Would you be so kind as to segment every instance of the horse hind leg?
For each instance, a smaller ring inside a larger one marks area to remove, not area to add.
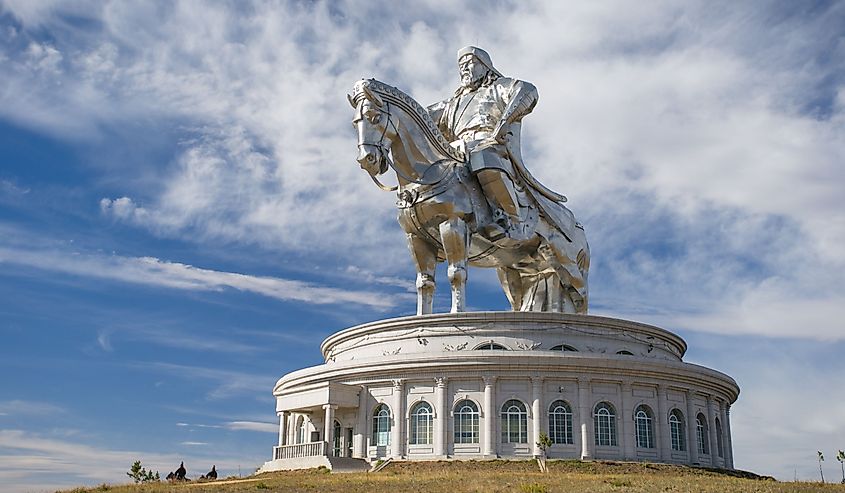
[[[466,302],[465,297],[467,276],[468,230],[466,223],[461,218],[454,218],[442,223],[439,229],[448,264],[448,273],[452,294],[452,300],[451,313],[465,312]]]
[[[408,234],[407,237],[409,249],[417,271],[416,287],[417,289],[417,315],[431,314],[433,311],[433,303],[435,287],[436,252],[433,246],[422,238],[414,234]]]

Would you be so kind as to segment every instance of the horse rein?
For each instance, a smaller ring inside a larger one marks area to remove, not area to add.
[[[390,158],[387,150],[384,145],[384,141],[388,125],[393,127],[394,131],[398,135],[398,128],[392,120],[390,110],[390,103],[385,101],[387,109],[378,109],[379,113],[387,115],[387,121],[383,129],[378,143],[373,143],[363,142],[358,144],[359,149],[363,146],[367,145],[375,147],[380,151],[382,157],[388,165],[391,168],[396,172],[398,176],[413,184],[424,186],[432,186],[441,182],[449,171],[449,168],[445,169],[442,175],[433,181],[429,182],[418,180],[408,176],[397,167]],[[382,184],[375,174],[368,173],[374,183],[383,191],[392,192],[399,189],[399,185],[391,187]],[[443,158],[430,164],[426,171],[432,167],[442,162],[451,159]],[[362,120],[364,118],[363,114],[360,114]]]

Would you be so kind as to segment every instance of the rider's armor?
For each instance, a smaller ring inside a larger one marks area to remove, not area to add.
[[[465,150],[469,156],[468,165],[475,174],[492,209],[494,223],[488,232],[492,237],[504,236],[505,232],[514,233],[520,222],[519,205],[513,183],[520,178],[514,169],[514,159],[518,159],[521,119],[533,110],[538,98],[536,88],[530,83],[505,77],[492,77],[477,88],[460,88],[452,98],[428,107],[430,113],[446,137]],[[495,141],[496,133],[506,136],[502,141]]]

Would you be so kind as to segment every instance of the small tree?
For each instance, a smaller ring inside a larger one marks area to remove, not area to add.
[[[839,450],[836,458],[840,463],[840,464],[842,471],[842,479],[841,483],[845,485],[845,452],[842,451],[844,450]]]
[[[823,474],[822,463],[824,461],[824,457],[822,452],[818,450],[818,458],[820,474],[822,483],[826,483],[825,482]]]
[[[157,470],[154,474],[152,470],[147,471],[141,464],[141,460],[136,460],[132,465],[130,469],[126,474],[136,483],[143,483],[160,481],[159,473]]]
[[[550,438],[544,431],[539,434],[537,445],[541,451],[541,457],[538,458],[538,463],[540,467],[541,472],[546,473],[547,471],[546,463],[547,451],[552,445],[552,442]]]

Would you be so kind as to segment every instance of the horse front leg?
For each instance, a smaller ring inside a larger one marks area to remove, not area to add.
[[[435,288],[436,250],[431,244],[414,233],[407,234],[408,245],[417,270],[417,278],[416,282],[417,294],[417,315],[431,314],[433,311],[433,303]]]
[[[451,285],[452,299],[451,313],[464,312],[466,303],[465,297],[467,274],[468,232],[466,223],[461,218],[454,218],[440,224],[440,234],[448,264],[448,277]]]

